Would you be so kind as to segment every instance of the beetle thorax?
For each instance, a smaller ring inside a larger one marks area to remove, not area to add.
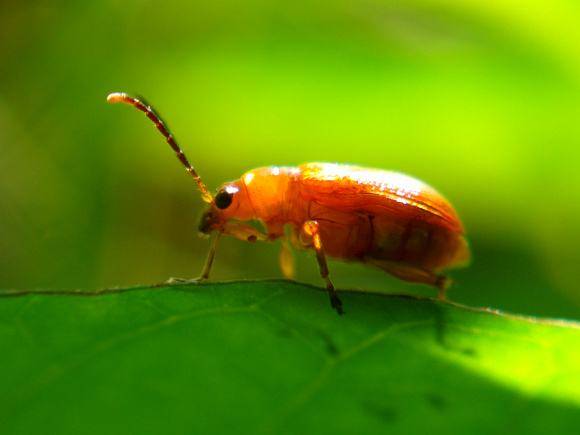
[[[275,219],[283,219],[287,209],[290,192],[295,178],[298,173],[298,169],[290,167],[263,167],[248,172],[243,175],[240,180],[245,188],[247,195],[246,199],[250,204],[254,212],[253,219],[259,219],[266,222]]]

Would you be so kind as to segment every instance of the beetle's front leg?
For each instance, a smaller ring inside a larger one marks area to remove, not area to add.
[[[208,279],[215,256],[219,239],[221,235],[221,232],[217,232],[212,241],[201,274],[198,278],[188,279],[170,277],[166,282],[167,284],[184,283],[199,283],[203,281]]]
[[[218,243],[219,239],[221,235],[221,232],[217,232],[212,242],[201,274],[197,281],[200,282],[208,279],[214,261]]]
[[[201,275],[195,281],[200,282],[208,279],[215,257],[218,241],[221,235],[224,234],[234,237],[240,240],[251,242],[268,240],[268,236],[253,227],[252,226],[237,222],[228,222],[216,235],[214,238],[207,256]]]
[[[231,221],[226,223],[221,230],[223,234],[231,236],[239,240],[250,242],[262,241],[266,241],[270,240],[269,236],[250,225],[240,222],[235,221]]]
[[[320,237],[319,224],[316,220],[311,220],[305,222],[302,226],[302,230],[303,234],[312,239],[312,244],[315,251],[321,276],[325,280],[328,293],[332,307],[336,310],[338,314],[343,314],[342,303],[338,296],[334,286],[329,277],[329,272],[322,242]]]

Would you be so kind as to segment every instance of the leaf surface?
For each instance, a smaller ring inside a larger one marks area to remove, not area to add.
[[[60,434],[307,433],[326,434],[407,433],[575,433],[580,425],[580,327],[573,322],[537,320],[406,296],[382,295],[341,291],[346,313],[342,318],[330,309],[326,294],[317,288],[286,281],[255,281],[117,289],[94,292],[28,292],[6,291],[0,293],[0,434],[56,433]]]

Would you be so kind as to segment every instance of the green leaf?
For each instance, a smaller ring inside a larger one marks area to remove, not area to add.
[[[414,297],[341,292],[346,314],[339,317],[329,306],[327,295],[319,289],[287,281],[265,281],[146,287],[86,292],[29,292],[7,291],[0,293],[0,434],[174,434],[243,433],[306,434],[387,433],[391,434],[448,433],[576,433],[580,424],[580,325],[570,322],[537,320]]]

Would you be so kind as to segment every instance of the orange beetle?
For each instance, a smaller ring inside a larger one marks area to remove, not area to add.
[[[461,222],[451,204],[436,191],[418,180],[398,173],[347,165],[324,163],[309,163],[296,167],[263,167],[246,172],[240,179],[223,185],[213,197],[163,122],[151,107],[140,100],[123,93],[112,93],[106,99],[111,103],[127,103],[144,112],[155,124],[199,186],[204,201],[210,204],[200,223],[199,229],[202,234],[216,234],[200,279],[208,279],[219,236],[225,234],[250,242],[283,239],[280,261],[282,271],[287,278],[293,276],[293,262],[287,241],[301,249],[314,249],[322,278],[325,280],[332,307],[342,315],[342,304],[329,277],[326,256],[349,261],[357,261],[373,265],[403,280],[431,285],[439,289],[439,297],[443,299],[450,280],[442,272],[447,269],[464,265],[469,261],[470,253]],[[265,234],[244,221],[261,221],[266,230]],[[290,237],[285,235],[285,226],[290,226]]]

